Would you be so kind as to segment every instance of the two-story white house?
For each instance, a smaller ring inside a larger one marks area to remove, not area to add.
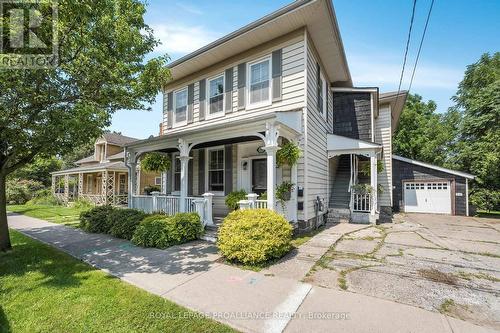
[[[163,152],[172,158],[172,169],[164,175],[162,195],[150,199],[130,192],[129,206],[151,211],[156,210],[169,212],[198,210],[211,217],[224,217],[228,212],[223,199],[232,191],[242,190],[260,195],[266,191],[267,197],[252,204],[280,211],[302,231],[322,222],[328,211],[333,219],[371,222],[390,215],[393,202],[391,137],[406,99],[406,93],[379,93],[378,88],[357,88],[353,85],[333,7],[330,0],[298,0],[171,63],[172,80],[163,88],[163,135],[131,143],[126,146],[126,163],[133,169],[141,155],[153,151]],[[291,167],[276,167],[276,153],[287,140],[297,143],[302,151],[299,162]],[[287,180],[296,185],[284,210],[276,201],[276,186]],[[129,173],[129,188],[135,188],[135,173]],[[369,184],[372,191],[359,191],[359,183]]]

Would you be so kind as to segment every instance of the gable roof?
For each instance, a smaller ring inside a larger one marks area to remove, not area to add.
[[[412,164],[417,165],[428,168],[455,175],[470,179],[474,179],[475,177],[474,175],[467,173],[459,171],[449,169],[442,167],[437,166],[419,161],[395,155],[393,153],[392,158],[397,160]]]
[[[98,160],[96,160],[94,155],[92,155],[87,157],[86,157],[76,161],[74,163],[79,165],[79,164],[92,162],[96,162]]]
[[[110,133],[104,133],[104,135],[103,136],[107,143],[115,145],[122,147],[130,143],[139,140],[136,138],[134,138],[126,136],[116,133],[108,132]]]
[[[347,62],[343,45],[331,0],[297,0],[288,5],[249,24],[167,65],[171,71],[172,79],[169,84],[252,48],[301,28],[306,27],[320,57],[323,61],[326,72],[331,81],[339,86],[352,86],[352,81]]]
[[[398,96],[398,91],[387,92],[379,94],[379,105],[390,104],[391,108],[392,124],[392,133],[394,134],[395,131],[399,122],[399,119],[405,104],[409,92],[405,90],[401,90]]]

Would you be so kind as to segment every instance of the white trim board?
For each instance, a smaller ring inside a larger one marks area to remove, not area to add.
[[[445,168],[426,163],[414,160],[396,155],[393,154],[392,157],[394,159],[408,163],[421,166],[447,173],[452,174],[463,177],[469,179],[474,179],[475,177],[476,176],[470,174]]]

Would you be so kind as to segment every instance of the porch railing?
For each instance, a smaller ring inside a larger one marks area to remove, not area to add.
[[[371,210],[372,201],[372,197],[370,193],[357,193],[353,192],[351,192],[351,200],[354,213],[355,212],[370,212]]]
[[[251,209],[257,209],[268,208],[267,201],[268,200],[258,200],[258,195],[254,193],[251,193],[247,195],[246,194],[247,200],[241,200],[238,202],[240,210]]]
[[[174,215],[181,212],[181,196],[161,195],[133,195],[129,207],[143,211],[150,214],[153,213],[162,213],[168,215]],[[199,214],[202,221],[205,225],[213,223],[212,216],[212,194],[204,194],[204,197],[188,197],[184,198],[185,202],[185,212],[195,212]]]

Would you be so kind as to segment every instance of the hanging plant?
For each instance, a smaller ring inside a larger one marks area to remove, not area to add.
[[[362,175],[367,176],[371,176],[371,167],[369,162],[362,164],[360,169],[359,171]],[[384,169],[384,166],[382,161],[381,160],[377,160],[377,173],[381,173]]]
[[[287,181],[285,181],[276,187],[276,197],[280,203],[284,212],[285,208],[285,202],[290,200],[291,198],[291,193],[293,190],[295,186],[296,185],[292,183]]]
[[[151,172],[165,172],[169,170],[171,166],[171,162],[170,158],[166,155],[156,152],[148,153],[148,154],[141,158],[141,169]]]
[[[277,162],[277,166],[280,167],[284,165],[292,166],[296,164],[300,157],[301,151],[299,147],[294,142],[288,141],[280,147],[276,154]]]

